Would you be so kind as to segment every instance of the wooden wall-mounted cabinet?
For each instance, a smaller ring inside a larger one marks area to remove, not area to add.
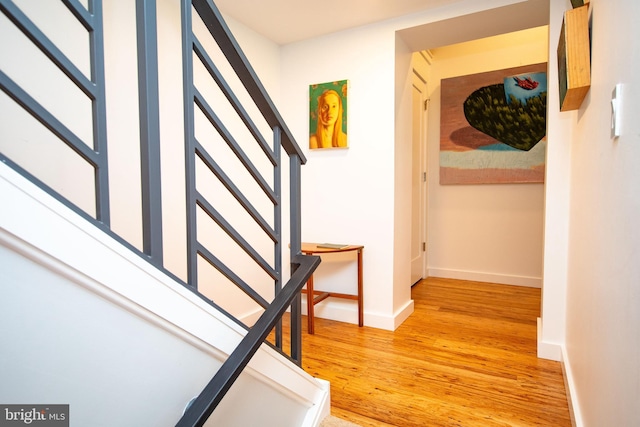
[[[558,57],[558,65],[560,93],[560,111],[566,111],[575,110],[579,108],[590,87],[590,45],[589,22],[589,5],[584,5],[565,12],[557,53]]]

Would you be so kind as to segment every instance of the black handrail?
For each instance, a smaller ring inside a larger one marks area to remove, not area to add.
[[[290,305],[320,263],[320,258],[315,256],[296,255],[292,261],[297,267],[286,285],[228,358],[196,399],[192,402],[175,427],[199,426],[203,425],[228,391],[252,357]]]

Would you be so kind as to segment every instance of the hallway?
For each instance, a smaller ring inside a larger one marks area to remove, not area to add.
[[[540,308],[540,289],[446,279],[428,278],[413,286],[412,297],[415,302],[415,312],[394,333],[387,331],[316,318],[315,335],[303,334],[303,368],[312,375],[331,381],[332,415],[360,424],[364,427],[373,426],[571,426],[561,366],[558,362],[536,358],[536,322]]]

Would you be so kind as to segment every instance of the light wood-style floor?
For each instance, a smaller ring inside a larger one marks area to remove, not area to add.
[[[461,426],[468,427],[491,426],[571,426],[560,363],[536,358],[536,320],[539,315],[540,289],[444,279],[428,278],[413,287],[412,294],[416,311],[394,332],[316,318],[315,335],[303,334],[303,368],[312,375],[331,382],[332,415],[365,426]]]

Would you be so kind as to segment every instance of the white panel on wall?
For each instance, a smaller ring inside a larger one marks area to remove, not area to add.
[[[394,59],[394,39],[392,31],[383,31],[379,28],[364,28],[345,32],[282,47],[282,87],[287,89],[283,96],[283,115],[309,160],[302,168],[302,237],[305,242],[331,242],[363,245],[365,325],[393,329],[393,287],[394,133],[392,119],[394,115]],[[348,123],[349,149],[309,150],[309,84],[349,79],[349,110]],[[325,269],[332,261],[327,257],[320,266],[316,274],[318,285],[348,290],[352,285],[356,267],[354,260],[338,273],[332,268]],[[344,315],[332,318],[353,323],[356,304],[345,304],[328,300],[326,305],[339,304]],[[320,54],[329,50],[332,61],[317,60]],[[318,314],[324,315],[320,304]]]

